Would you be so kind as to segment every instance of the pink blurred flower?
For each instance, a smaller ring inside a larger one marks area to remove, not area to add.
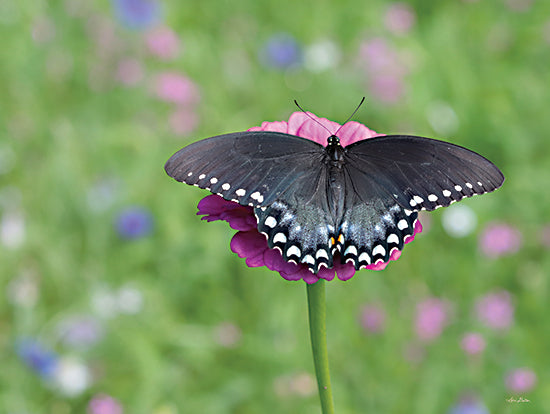
[[[131,58],[127,58],[120,61],[117,68],[116,75],[116,79],[124,85],[127,86],[133,86],[137,84],[142,81],[144,76],[144,72],[143,68],[141,64],[138,60]]]
[[[196,112],[192,109],[185,106],[178,106],[174,111],[169,118],[169,124],[173,132],[178,135],[186,135],[193,131],[197,126],[199,121]]]
[[[362,307],[361,316],[361,324],[365,330],[370,333],[379,333],[383,331],[385,326],[386,316],[385,310],[381,307],[376,305],[366,305]]]
[[[145,36],[145,41],[148,49],[151,54],[163,60],[170,60],[176,58],[180,51],[180,40],[174,31],[168,27],[158,27],[149,31]]]
[[[217,195],[209,195],[200,201],[198,207],[198,215],[203,215],[202,219],[207,221],[222,220],[228,221],[231,227],[239,231],[233,237],[230,244],[231,250],[240,257],[245,259],[248,267],[258,267],[265,266],[269,269],[280,273],[282,277],[288,280],[303,280],[308,284],[314,283],[320,279],[331,280],[336,276],[341,280],[347,280],[354,276],[355,270],[351,263],[341,264],[338,255],[334,260],[334,267],[330,269],[321,268],[317,274],[311,273],[306,264],[297,264],[285,261],[278,249],[269,249],[265,236],[258,232],[256,220],[252,208],[228,201]],[[261,126],[250,128],[249,131],[276,131],[301,136],[326,146],[327,131],[302,112],[295,112],[290,116],[289,121],[269,122],[263,122]],[[340,142],[344,147],[356,141],[380,135],[361,124],[353,121],[345,124],[339,131]],[[377,261],[365,268],[373,270],[383,270],[390,261],[399,259],[402,251],[394,250],[388,262]],[[336,131],[341,125],[323,118],[318,118],[312,113],[307,114],[316,119],[330,131]],[[411,242],[416,234],[422,231],[421,221],[416,220],[413,235],[405,239],[405,243]]]
[[[461,343],[461,347],[467,354],[474,355],[481,354],[479,353],[483,352],[486,346],[486,342],[482,335],[478,333],[468,333],[463,336]]]
[[[448,322],[448,306],[446,302],[438,298],[433,297],[425,300],[417,304],[415,324],[416,335],[423,341],[428,342],[433,341],[441,335],[442,331]]]
[[[512,304],[510,292],[502,290],[500,291],[488,294],[477,301],[475,306],[478,319],[484,324],[490,328],[497,330],[505,330],[509,328],[513,321],[514,312],[514,308]]]
[[[505,379],[505,383],[507,388],[511,391],[516,392],[527,392],[533,389],[537,382],[537,376],[531,369],[527,368],[520,368],[512,371],[508,373]]]
[[[494,258],[515,253],[519,250],[522,243],[522,236],[519,230],[512,226],[502,223],[490,223],[483,231],[479,239],[479,243],[481,250],[487,257]]]
[[[154,80],[154,87],[157,97],[161,100],[172,103],[179,104],[193,104],[199,102],[199,92],[197,86],[187,77],[181,74],[174,72],[165,72],[156,76]]]
[[[379,74],[372,77],[369,82],[369,86],[372,93],[380,100],[386,103],[397,103],[403,97],[405,90],[404,80],[399,76],[391,74]]]
[[[403,3],[394,3],[389,6],[386,12],[384,20],[387,29],[394,34],[401,35],[407,34],[416,22],[416,16],[414,10],[409,4]]]
[[[117,400],[110,396],[105,394],[97,394],[92,398],[88,404],[88,408],[87,410],[89,414],[123,414],[123,409],[121,405]]]

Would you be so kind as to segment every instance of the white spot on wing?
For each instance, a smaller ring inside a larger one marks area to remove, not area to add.
[[[219,180],[215,177],[213,177],[210,179],[210,183],[212,184],[216,184],[218,181]]]
[[[428,200],[432,202],[434,202],[438,200],[438,198],[435,194],[431,194],[428,196]]]
[[[405,214],[408,216],[410,216],[412,213],[412,211],[407,209],[404,209]]]
[[[374,255],[381,254],[379,255],[385,256],[386,251],[382,245],[378,245],[373,249],[372,254]]]
[[[472,189],[473,187],[473,185],[471,183],[467,182],[465,184],[468,188]]]
[[[445,189],[445,190],[442,191],[443,196],[448,197],[452,196],[451,195],[451,192],[450,191]]]
[[[280,232],[276,234],[273,239],[273,243],[285,243],[287,242],[287,238],[285,234],[281,232]]]
[[[290,256],[295,256],[300,257],[301,253],[300,249],[297,246],[293,245],[289,247],[287,251],[287,257]]]
[[[246,194],[246,190],[242,189],[239,189],[236,191],[236,195],[241,197],[245,195]]]
[[[301,259],[302,263],[308,263],[313,265],[315,264],[315,260],[312,256],[308,254],[307,256],[306,254],[302,260]]]
[[[397,235],[393,233],[389,235],[387,239],[387,243],[399,244],[399,239]]]
[[[366,263],[371,264],[371,259],[368,253],[364,252],[360,254],[358,260],[359,258],[359,262],[368,262]]]
[[[411,207],[415,207],[417,204],[417,202],[413,199],[411,199],[409,203],[411,206]]]
[[[357,248],[353,245],[351,245],[345,250],[344,255],[345,256],[349,254],[356,256],[357,256]]]
[[[416,195],[413,198],[416,203],[416,204],[420,204],[424,202],[424,199]]]
[[[327,253],[326,250],[322,249],[319,249],[316,253],[316,258],[318,258],[322,257],[328,260],[329,258]]]
[[[222,185],[222,189],[225,191],[228,191],[230,189],[230,185],[229,183],[225,183]]]
[[[399,230],[403,230],[407,228],[408,228],[408,223],[405,219],[401,219],[398,223],[397,225],[399,229]]]
[[[207,176],[205,174],[201,174],[200,176],[199,174],[199,180],[201,180],[205,178]]]
[[[193,172],[190,172],[186,175],[189,177],[191,177],[193,174]]]
[[[462,191],[462,187],[459,185],[455,185],[454,187],[457,192],[458,192]]]
[[[277,222],[275,218],[271,216],[268,216],[265,220],[264,224],[268,227],[273,228],[277,225]]]

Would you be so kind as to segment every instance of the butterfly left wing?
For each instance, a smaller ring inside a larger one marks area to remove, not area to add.
[[[478,154],[465,148],[442,141],[422,137],[394,135],[377,137],[359,141],[346,147],[346,165],[353,169],[352,180],[358,195],[365,202],[375,194],[381,198],[383,194],[410,211],[429,210],[447,206],[466,197],[493,191],[502,185],[504,177],[500,170],[490,161]]]

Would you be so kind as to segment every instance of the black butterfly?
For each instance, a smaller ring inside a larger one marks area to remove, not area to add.
[[[401,250],[407,237],[412,235],[419,211],[445,207],[463,198],[492,191],[503,185],[504,176],[496,166],[475,152],[446,142],[422,137],[401,135],[373,137],[342,147],[336,134],[328,137],[326,147],[307,139],[278,132],[257,131],[231,133],[198,141],[180,150],[169,159],[164,168],[168,175],[179,181],[205,189],[237,203],[254,207],[259,231],[266,235],[270,248],[279,248],[286,262],[305,263],[316,274],[321,266],[332,267],[335,253],[339,252],[342,263],[351,261],[356,269],[381,261],[387,261],[395,248]]]

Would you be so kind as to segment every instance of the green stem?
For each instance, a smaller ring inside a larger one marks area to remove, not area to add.
[[[318,386],[321,405],[323,414],[334,414],[334,409],[330,379],[326,335],[326,311],[325,288],[325,281],[322,279],[313,284],[307,284],[308,309],[309,315],[310,333],[314,363]]]

